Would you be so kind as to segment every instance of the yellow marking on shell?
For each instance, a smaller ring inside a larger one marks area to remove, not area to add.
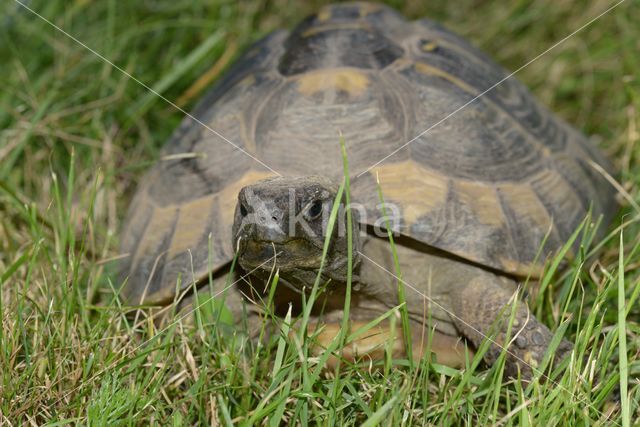
[[[131,215],[125,224],[121,234],[122,236],[121,241],[123,250],[128,251],[136,247],[140,238],[140,234],[144,229],[145,223],[149,220],[154,208],[153,203],[146,192],[139,192],[132,201],[130,208]],[[132,261],[135,262],[135,253],[126,252]],[[145,179],[139,184],[142,188],[146,184],[147,180]],[[156,174],[150,171],[149,176],[152,177]]]
[[[372,327],[367,326],[367,322],[361,321],[356,321],[350,323],[350,329],[352,333],[358,334],[356,339],[346,343],[340,353],[343,358],[353,363],[359,361],[380,361],[384,359],[386,349],[390,349],[394,358],[406,356],[402,329],[399,325],[393,330],[388,323],[382,323]],[[457,337],[450,336],[434,331],[425,331],[424,339],[420,330],[412,331],[413,358],[417,363],[426,353],[428,349],[434,355],[437,362],[455,368],[464,367],[466,358],[464,343]],[[310,324],[308,330],[308,335],[313,335],[318,328],[323,328],[316,336],[315,344],[311,349],[313,355],[320,356],[329,347],[340,332],[341,325],[337,323],[327,323],[322,325]],[[338,358],[331,355],[327,361],[327,368],[332,369],[337,365]],[[473,351],[466,349],[470,352],[467,357],[473,358]]]
[[[514,212],[517,218],[526,218],[532,220],[538,227],[546,232],[552,224],[552,219],[547,210],[539,199],[536,194],[530,186],[526,184],[500,184],[498,188],[502,197]]]
[[[158,231],[146,233],[138,249],[137,254],[146,253],[154,253],[166,235],[166,231],[170,229],[174,219],[178,215],[176,226],[167,255],[167,259],[171,259],[190,249],[196,249],[205,229],[210,225],[202,222],[208,220],[211,212],[217,206],[221,217],[212,219],[221,226],[217,229],[230,232],[233,222],[238,192],[245,186],[265,178],[272,177],[273,173],[254,171],[249,171],[238,180],[228,185],[218,193],[196,199],[181,205],[155,209],[148,229]]]
[[[238,114],[237,119],[239,123],[240,129],[240,134],[245,147],[246,151],[253,154],[257,154],[257,148],[255,140],[252,136],[252,132],[250,128],[251,125],[246,122],[246,117],[241,114]]]
[[[208,220],[213,207],[214,197],[210,196],[194,200],[184,205],[180,206],[175,232],[166,258],[171,259],[180,254],[188,250],[195,250],[202,237],[204,231],[208,228],[209,224],[205,224],[204,221]]]
[[[306,96],[311,96],[319,92],[330,90],[339,90],[347,93],[352,96],[359,96],[363,94],[369,85],[369,79],[366,74],[358,70],[347,68],[340,68],[338,69],[326,69],[309,72],[296,77],[297,81],[297,88],[300,93]]]
[[[177,214],[177,209],[175,206],[161,207],[153,209],[146,231],[143,235],[135,254],[134,263],[138,261],[141,255],[160,254],[158,250],[161,246],[168,233],[170,233]]]
[[[417,72],[427,75],[431,75],[442,78],[457,86],[470,94],[477,95],[477,91],[471,86],[466,83],[460,79],[438,68],[424,63],[419,62],[414,65]]]
[[[499,261],[502,266],[502,270],[509,273],[523,278],[530,277],[534,279],[542,277],[543,271],[544,273],[544,268],[542,264],[545,260],[541,259],[539,264],[527,263],[522,263],[512,259],[501,257]]]
[[[266,178],[273,177],[273,173],[269,172],[250,170],[239,179],[225,186],[225,188],[216,195],[219,206],[220,216],[220,223],[223,227],[227,227],[230,231],[234,220],[234,215],[239,191],[244,187]]]
[[[464,58],[463,60],[471,66],[475,66],[486,67],[486,63],[485,60],[479,57],[475,53],[470,51],[466,48],[458,43],[448,41],[444,39],[437,39],[435,42],[437,47],[441,47],[455,52]],[[425,36],[429,37],[430,33]]]
[[[526,184],[501,184],[497,187],[504,201],[514,213],[515,217],[521,220],[526,219],[532,221],[539,230],[543,233],[554,232],[551,228],[553,225],[552,219],[549,213],[530,186]],[[506,271],[521,276],[527,276],[538,277],[542,274],[544,259],[540,259],[536,264],[532,263],[523,263],[507,258],[500,258],[500,261]]]
[[[401,328],[396,328],[395,332],[388,326],[377,325],[360,334],[356,340],[346,343],[341,352],[343,358],[353,363],[359,360],[372,361],[384,360],[385,348],[390,348],[394,356],[401,357],[404,352],[404,347]],[[339,333],[342,326],[338,323],[328,323],[322,325],[314,324],[310,324],[308,330],[308,335],[313,335],[319,327],[322,329],[316,336],[315,345],[312,346],[311,350],[314,355],[318,356],[323,353],[325,349],[329,347],[334,339]],[[350,326],[351,331],[355,332],[360,328],[366,325],[366,322],[353,322]],[[329,367],[337,365],[337,358],[331,356],[327,363]]]
[[[381,10],[382,9],[382,5],[374,3],[369,3],[363,2],[358,5],[359,13],[360,17],[363,18],[372,13],[374,13]]]
[[[454,188],[460,201],[471,208],[479,222],[483,224],[499,227],[505,223],[505,219],[501,209],[497,195],[493,186],[465,180],[459,180],[454,182]]]
[[[424,167],[411,160],[401,162],[385,164],[374,168],[371,172],[374,177],[378,175],[385,201],[399,204],[402,209],[403,218],[406,226],[410,226],[418,221],[420,217],[435,209],[442,207],[447,195],[449,179],[435,171]]]
[[[347,30],[351,29],[358,30],[365,30],[369,31],[371,27],[365,22],[351,22],[343,23],[337,22],[335,23],[328,23],[326,24],[313,26],[306,30],[302,33],[302,37],[307,37],[327,31],[336,30]]]
[[[421,45],[421,49],[426,52],[431,52],[437,49],[439,44],[433,41],[427,41]]]
[[[238,82],[238,85],[242,87],[248,87],[253,85],[256,83],[256,79],[254,75],[250,74]]]
[[[316,19],[320,22],[325,22],[330,20],[332,16],[331,6],[326,6],[321,9],[317,12]]]

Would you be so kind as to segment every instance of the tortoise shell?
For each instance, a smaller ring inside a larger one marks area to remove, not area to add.
[[[398,206],[397,232],[478,264],[514,275],[538,274],[540,262],[560,248],[588,214],[608,220],[616,209],[613,195],[605,179],[593,168],[594,163],[609,171],[610,165],[585,137],[539,104],[523,85],[460,37],[429,20],[409,22],[386,6],[360,3],[327,6],[290,31],[276,31],[255,44],[235,63],[182,124],[165,147],[160,161],[143,179],[132,202],[123,232],[122,251],[129,254],[123,270],[129,281],[124,293],[130,301],[161,301],[173,298],[179,276],[184,287],[229,263],[234,257],[231,232],[238,192],[243,186],[274,175],[322,175],[340,181],[343,173],[338,133],[343,133],[352,175],[352,199],[363,204],[371,221],[380,217],[376,178],[380,183],[386,202]]]

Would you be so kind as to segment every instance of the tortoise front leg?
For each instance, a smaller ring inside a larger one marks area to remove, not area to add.
[[[478,348],[486,336],[493,341],[484,356],[486,363],[493,364],[503,350],[510,319],[512,315],[512,304],[516,304],[507,350],[505,371],[508,375],[516,377],[519,369],[523,378],[530,379],[533,373],[532,368],[537,368],[542,361],[554,334],[531,314],[525,302],[520,300],[511,292],[499,284],[497,278],[486,273],[471,280],[466,286],[462,286],[459,292],[452,296],[452,306],[454,311],[456,327]],[[572,348],[572,343],[563,339],[556,351],[556,360],[561,360]]]

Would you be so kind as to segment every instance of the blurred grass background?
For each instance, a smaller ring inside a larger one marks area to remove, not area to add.
[[[271,389],[270,368],[262,362],[249,367],[232,352],[224,358],[211,349],[223,350],[179,327],[137,356],[126,353],[137,345],[132,328],[115,303],[104,304],[110,293],[104,270],[117,253],[119,226],[137,181],[182,118],[182,114],[124,74],[12,0],[0,2],[0,319],[0,423],[21,421],[40,424],[50,420],[105,423],[135,417],[135,423],[245,422],[252,417],[294,418],[357,424],[388,417],[399,423],[469,424],[593,423],[624,422],[619,405],[610,406],[588,372],[616,376],[620,363],[616,353],[597,352],[595,331],[571,330],[585,342],[584,354],[594,354],[592,370],[574,374],[585,381],[565,384],[581,398],[568,398],[548,384],[526,392],[516,386],[502,387],[502,380],[491,375],[460,378],[450,372],[395,372],[392,378],[350,372],[341,384],[342,394],[325,399],[326,388],[337,387],[331,380],[321,380],[314,396],[302,396],[291,379],[287,389]],[[576,280],[587,289],[573,308],[593,316],[612,351],[617,345],[618,292],[611,275],[625,271],[628,334],[629,406],[638,412],[640,361],[640,311],[637,298],[640,276],[638,210],[632,206],[640,203],[640,113],[640,1],[628,0],[522,70],[518,76],[548,107],[594,138],[616,165],[625,195],[621,218],[626,219],[622,259],[616,235],[597,262],[571,268],[566,280]],[[291,1],[149,0],[130,2],[111,0],[21,0],[30,8],[170,100],[189,110],[207,87],[202,82],[214,78],[251,43],[276,28],[291,27],[326,1]],[[531,0],[527,1],[387,1],[410,18],[430,17],[463,35],[509,70],[515,70],[616,3],[612,1]],[[551,324],[559,320],[551,300],[545,304]],[[153,336],[152,325],[137,326],[136,331]],[[406,397],[385,406],[395,395]]]

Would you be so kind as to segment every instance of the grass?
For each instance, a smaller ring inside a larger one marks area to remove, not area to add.
[[[134,424],[255,423],[278,425],[281,419],[324,424],[378,424],[637,425],[640,418],[640,213],[627,201],[596,259],[580,254],[561,271],[552,262],[545,275],[546,289],[533,300],[532,309],[542,321],[569,337],[577,346],[569,368],[553,380],[526,385],[505,379],[499,363],[489,369],[474,361],[463,372],[425,361],[414,369],[388,364],[381,372],[342,366],[339,376],[319,371],[314,358],[299,358],[297,346],[308,345],[284,332],[272,347],[255,347],[241,336],[211,325],[223,318],[217,305],[202,307],[198,322],[177,322],[162,332],[148,321],[132,322],[111,292],[120,285],[109,280],[124,211],[139,177],[158,156],[159,149],[183,116],[176,109],[11,0],[0,3],[0,279],[0,424]],[[32,0],[29,6],[171,101],[190,109],[206,85],[248,44],[276,27],[289,27],[323,2],[174,0],[145,2]],[[626,198],[640,202],[640,77],[640,11],[637,0],[627,1],[525,68],[518,75],[546,105],[591,136],[615,162]],[[468,0],[455,1],[389,2],[411,17],[431,16],[470,39],[510,70],[516,69],[615,3],[602,0],[583,2],[541,0],[507,2]],[[619,389],[619,404],[609,397]]]

